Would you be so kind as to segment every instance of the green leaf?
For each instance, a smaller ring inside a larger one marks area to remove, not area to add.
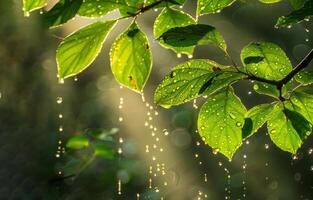
[[[280,94],[279,91],[275,85],[268,84],[266,83],[258,82],[254,84],[253,88],[257,93],[265,95],[271,96],[275,98],[279,97]]]
[[[136,14],[136,13],[140,11],[140,9],[144,6],[145,0],[121,0],[121,2],[127,6],[120,7],[119,10],[121,15],[124,16],[132,16]]]
[[[279,18],[275,26],[278,27],[288,27],[294,24],[299,23],[304,20],[307,19],[313,15],[313,2],[312,0],[308,0],[304,5],[304,6],[296,10],[285,16],[279,17]]]
[[[110,53],[111,67],[113,73],[116,80],[121,84],[135,91],[142,92],[143,88],[149,77],[152,66],[152,57],[147,37],[139,28],[135,21],[127,30],[118,37],[112,46]]]
[[[292,109],[300,113],[308,121],[312,124],[313,124],[313,95],[305,93],[301,91],[296,90],[291,94],[290,99],[290,105]]]
[[[178,105],[200,96],[209,95],[230,85],[236,81],[241,79],[245,76],[235,72],[229,67],[223,66],[212,61],[206,60],[195,60],[191,60],[174,67],[170,74],[166,76],[156,90],[154,98],[155,102],[159,104],[164,107],[169,107],[173,105]]]
[[[199,114],[198,121],[198,129],[203,141],[213,148],[215,152],[220,152],[226,156],[230,160],[232,159],[233,155],[242,143],[242,129],[244,122],[244,118],[246,111],[246,109],[238,97],[234,94],[233,89],[230,87],[220,92],[216,93],[209,97],[202,107]]]
[[[270,119],[271,115],[274,105],[272,104],[261,104],[259,105],[254,107],[247,112],[245,116],[247,118],[245,119],[250,119],[251,123],[251,128],[247,129],[243,129],[243,138],[245,138],[249,137],[253,134],[257,132],[257,130],[263,126],[266,122],[266,121]]]
[[[85,148],[89,146],[89,141],[87,137],[83,136],[73,136],[75,137],[71,137],[67,142],[66,147],[73,149],[80,149]]]
[[[261,2],[267,4],[271,4],[280,2],[283,0],[258,0]]]
[[[158,39],[159,39],[164,43],[171,46],[176,47],[188,47],[198,45],[212,44],[215,45],[220,48],[224,51],[226,51],[226,43],[222,36],[216,29],[216,28],[209,25],[199,24],[192,25],[194,24],[186,26],[173,28],[163,33]]]
[[[205,14],[218,13],[224,8],[231,5],[231,4],[235,2],[235,0],[198,0],[197,7],[197,15],[200,16]]]
[[[79,15],[82,16],[95,18],[93,17],[99,17],[103,16],[112,11],[119,8],[123,8],[123,7],[127,6],[124,1],[118,0],[84,0],[84,1],[78,12]]]
[[[162,34],[173,28],[180,27],[182,27],[196,23],[195,19],[194,19],[188,14],[178,10],[170,8],[164,8],[160,15],[156,18],[153,29],[155,38],[160,38]],[[162,41],[160,41],[160,43],[163,47],[168,48],[172,50],[177,53],[181,53],[189,55],[192,55],[194,48],[194,46],[181,47],[170,46],[172,45],[167,44]]]
[[[37,9],[39,9],[45,6],[46,4],[46,0],[23,0],[23,6],[24,14],[25,16],[29,16],[29,12],[33,11]]]
[[[281,149],[290,153],[295,154],[302,144],[306,137],[310,134],[311,130],[311,126],[307,120],[300,114],[293,110],[285,109],[282,104],[278,104],[274,107],[271,118],[268,121],[267,126],[270,137],[273,142]]]
[[[116,21],[98,21],[80,29],[64,39],[59,46],[56,54],[58,69],[58,74],[61,79],[69,77],[76,75],[88,67],[94,60],[99,53],[101,49],[103,43],[107,35],[114,25],[115,25]]]
[[[160,7],[166,7],[172,5],[182,5],[184,4],[186,0],[164,0],[166,1],[162,2],[156,6],[157,8]],[[158,0],[146,0],[146,5],[152,5],[150,4],[160,1]]]
[[[313,72],[311,71],[301,71],[295,76],[295,80],[303,85],[308,85],[313,84]]]
[[[43,15],[44,19],[44,22],[47,27],[55,27],[62,24],[66,23],[66,22],[74,17],[78,11],[83,1],[84,0],[60,0],[53,8]]]
[[[257,93],[273,97],[277,99],[279,99],[280,95],[280,91],[278,90],[277,86],[266,83],[256,81],[256,82],[253,86],[254,91],[258,92]],[[293,84],[293,80],[292,80],[287,83],[288,84],[283,85],[282,90],[282,96],[285,97],[291,89]]]
[[[290,4],[291,4],[294,9],[298,9],[302,7],[303,7],[303,5],[309,0],[288,0]]]
[[[109,159],[113,159],[114,157],[114,153],[113,149],[107,147],[106,145],[102,144],[96,144],[94,148],[94,152],[95,156],[104,158]]]
[[[258,77],[264,78],[270,80],[278,80],[284,78],[292,69],[292,65],[289,59],[281,48],[275,44],[271,43],[264,42],[262,43],[252,43],[245,47],[243,49],[241,53],[241,59],[248,73],[250,73]]]
[[[117,128],[112,128],[111,130],[97,129],[88,129],[86,132],[86,134],[92,137],[102,141],[107,141],[111,142],[114,141],[113,136],[114,135],[120,130]]]

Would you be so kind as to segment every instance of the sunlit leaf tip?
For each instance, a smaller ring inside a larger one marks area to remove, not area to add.
[[[23,0],[23,5],[24,15],[28,17],[30,12],[41,8],[45,6],[46,4],[46,0]]]

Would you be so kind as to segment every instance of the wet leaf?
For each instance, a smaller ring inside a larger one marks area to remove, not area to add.
[[[78,11],[83,1],[84,0],[60,0],[54,7],[43,15],[44,18],[44,22],[47,27],[55,27],[65,23],[74,17]]]
[[[290,104],[291,108],[299,113],[305,117],[312,125],[313,123],[313,96],[312,94],[308,94],[304,92],[299,89],[293,92],[290,97]]]
[[[274,108],[270,118],[267,125],[268,132],[273,143],[281,149],[290,153],[295,154],[302,144],[305,139],[311,132],[311,126],[309,122],[300,114],[294,110],[290,110],[285,108],[281,104],[277,104]],[[287,107],[291,108],[290,106]]]
[[[300,8],[296,10],[285,16],[279,17],[279,18],[276,24],[277,27],[287,27],[297,23],[299,23],[306,19],[307,19],[313,15],[313,1],[311,0],[309,0]]]
[[[207,14],[218,13],[224,8],[231,5],[231,4],[235,2],[235,0],[198,0],[197,7],[197,15],[200,16],[204,14]]]
[[[216,28],[209,25],[201,24],[197,24],[193,25],[190,25],[182,27],[179,27],[173,28],[165,32],[159,37],[160,41],[162,41],[166,44],[175,47],[187,47],[199,45],[213,44],[225,51],[226,51],[226,43],[222,36],[216,29]]]
[[[153,29],[155,38],[159,38],[163,35],[162,34],[173,28],[182,27],[196,23],[195,19],[194,19],[188,14],[178,10],[170,8],[164,8],[160,15],[156,18]],[[173,46],[162,41],[158,41],[163,47],[168,48],[172,50],[177,53],[181,53],[189,55],[192,55],[194,48],[194,46],[189,46],[183,47]]]
[[[134,22],[127,30],[118,37],[112,46],[110,53],[111,67],[113,73],[116,80],[121,84],[129,88],[138,92],[142,92],[143,88],[149,77],[152,66],[152,57],[147,38],[145,34],[139,29],[138,25]]]
[[[125,7],[127,6],[124,1],[118,0],[84,0],[84,1],[78,12],[79,15],[82,16],[95,18],[93,17],[99,17],[103,16],[116,9]]]
[[[156,90],[154,98],[155,102],[165,107],[169,107],[173,105],[178,105],[186,102],[197,97],[211,94],[230,85],[236,81],[242,79],[244,75],[235,72],[229,67],[223,66],[219,64],[209,60],[200,60],[195,59],[178,65],[173,68],[169,75],[167,75],[161,83]]]
[[[58,47],[56,55],[58,68],[58,72],[59,78],[65,78],[77,75],[79,73],[88,67],[92,63],[99,53],[101,49],[103,43],[107,35],[117,21],[98,21],[82,28],[64,39]]]
[[[45,6],[46,4],[46,0],[23,0],[23,5],[24,15],[27,16],[30,14],[28,13],[37,9],[39,9]]]
[[[260,43],[252,43],[245,47],[243,49],[241,53],[241,59],[244,65],[246,70],[250,73],[258,77],[264,78],[270,80],[278,80],[284,78],[292,69],[292,65],[289,59],[281,48],[275,44],[271,43],[264,42]]]
[[[313,84],[313,72],[311,71],[301,71],[295,76],[295,80],[303,85],[308,85]]]
[[[215,152],[219,152],[226,156],[230,160],[232,159],[233,155],[242,143],[242,130],[245,120],[246,109],[239,99],[234,93],[232,88],[228,86],[228,88],[215,94],[211,95],[201,108],[198,119],[198,128],[200,136],[202,137],[203,141],[213,148]]]
[[[261,104],[254,107],[247,112],[245,116],[246,118],[251,120],[251,129],[247,131],[248,130],[243,131],[243,137],[246,138],[251,136],[252,134],[256,133],[258,129],[262,127],[271,116],[271,113],[275,104]]]

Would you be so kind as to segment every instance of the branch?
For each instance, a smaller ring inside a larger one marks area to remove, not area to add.
[[[280,100],[284,101],[285,100],[282,96],[282,87],[290,81],[295,75],[308,66],[313,59],[313,48],[300,63],[288,74],[282,79],[278,81],[274,80],[270,80],[255,76],[251,74],[249,74],[245,72],[240,71],[240,73],[247,75],[247,78],[245,79],[258,81],[260,82],[267,83],[273,85],[275,85],[280,92]]]
[[[158,1],[157,1],[148,5],[141,7],[138,12],[134,13],[127,13],[131,16],[123,17],[126,18],[131,17],[135,17],[145,12],[150,10],[151,9],[155,7],[161,3],[167,1],[165,0],[160,0]]]
[[[292,71],[284,78],[280,81],[282,84],[286,84],[288,82],[299,72],[303,69],[307,67],[309,65],[313,58],[313,49],[311,49],[311,50],[306,56]]]

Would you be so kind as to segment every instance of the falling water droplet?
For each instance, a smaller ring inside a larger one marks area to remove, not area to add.
[[[57,97],[57,101],[56,99],[57,104],[61,104],[63,102],[63,98],[61,97]]]

